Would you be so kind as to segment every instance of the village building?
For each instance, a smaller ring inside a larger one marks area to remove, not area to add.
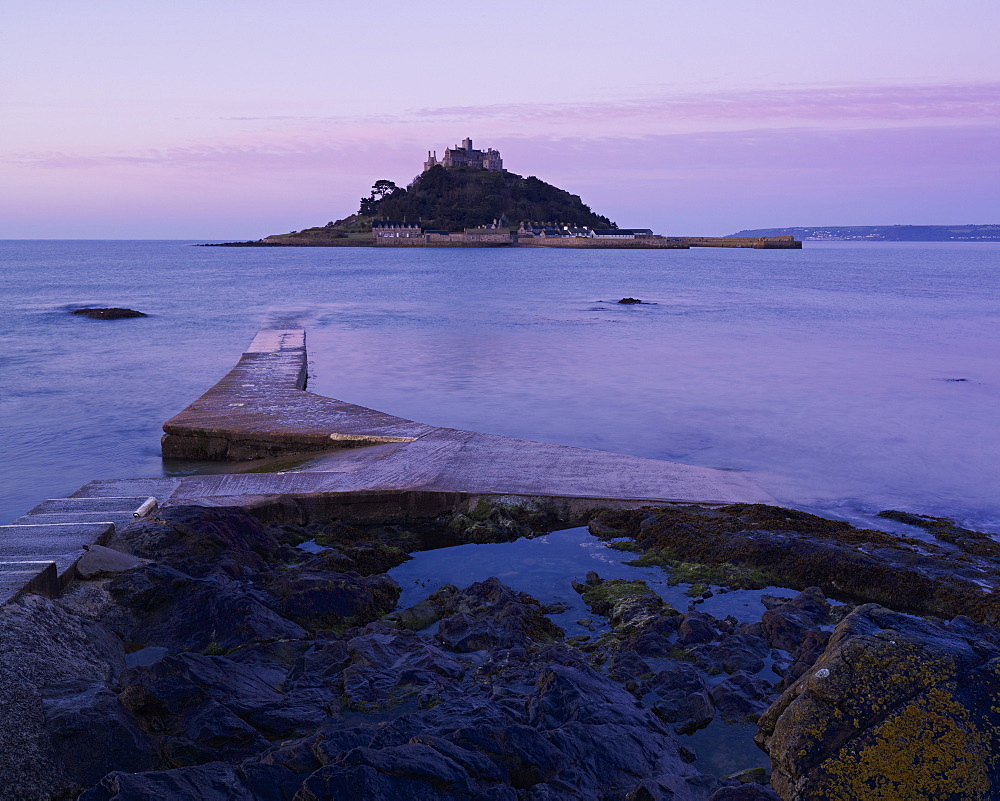
[[[473,148],[473,144],[470,138],[462,139],[461,148],[457,145],[453,148],[445,150],[444,157],[439,161],[435,152],[428,151],[428,158],[424,165],[424,172],[439,164],[445,168],[470,167],[493,171],[502,171],[503,167],[500,152],[491,148],[484,151]]]
[[[632,239],[653,238],[653,233],[651,229],[598,229],[591,232],[591,238],[612,239]]]
[[[372,222],[372,234],[374,238],[410,238],[423,236],[422,229],[418,223],[412,223],[404,221],[377,220]]]

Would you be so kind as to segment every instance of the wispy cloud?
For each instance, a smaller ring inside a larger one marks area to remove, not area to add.
[[[467,105],[417,109],[412,116],[421,118],[519,120],[559,119],[640,118],[699,120],[735,119],[744,120],[796,119],[805,120],[836,120],[840,119],[885,120],[971,119],[1000,118],[1000,82],[985,83],[856,87],[817,86],[805,87],[783,87],[761,90],[710,92],[695,94],[660,93],[638,98],[577,103],[539,103]]]
[[[409,126],[460,122],[494,126],[551,125],[611,122],[643,125],[653,123],[675,129],[690,129],[693,123],[710,129],[719,123],[767,127],[776,124],[783,126],[796,121],[807,124],[862,123],[906,124],[933,121],[980,123],[1000,119],[1000,81],[954,84],[862,86],[786,86],[740,91],[706,91],[695,93],[663,90],[636,97],[598,99],[588,102],[531,101],[522,103],[453,105],[415,108],[400,113],[356,116],[258,116],[226,117],[231,122],[288,122],[324,126]]]
[[[16,166],[55,169],[156,169],[270,172],[324,170],[338,175],[374,171],[400,177],[417,172],[424,149],[441,146],[472,128],[490,136],[489,144],[502,148],[512,169],[522,171],[527,160],[552,171],[568,159],[597,173],[611,160],[620,168],[630,164],[651,173],[664,164],[727,164],[779,157],[786,162],[801,155],[802,167],[848,157],[891,157],[891,138],[879,132],[911,130],[907,148],[928,147],[928,157],[965,158],[995,144],[1000,130],[1000,82],[941,85],[861,87],[781,87],[750,92],[707,92],[697,95],[667,93],[605,102],[494,104],[423,108],[409,114],[329,118],[288,116],[229,118],[235,122],[277,121],[282,124],[242,128],[227,139],[214,134],[213,140],[165,148],[84,153],[67,151],[23,153],[0,159]],[[965,152],[960,130],[974,130]]]

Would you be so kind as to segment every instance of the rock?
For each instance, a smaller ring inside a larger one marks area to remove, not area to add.
[[[154,664],[169,654],[169,649],[159,646],[150,646],[133,652],[126,655],[126,666],[131,667],[148,666]]]
[[[149,770],[157,765],[157,756],[150,740],[123,709],[116,694],[103,683],[83,680],[71,680],[44,688],[43,704],[47,730],[52,739],[55,751],[67,774],[79,786],[85,788],[95,784],[111,770],[134,772]]]
[[[1000,626],[1000,565],[999,558],[979,555],[977,563],[951,545],[945,546],[875,530],[857,529],[845,522],[828,520],[796,510],[758,504],[735,504],[710,509],[693,505],[634,510],[625,521],[642,551],[667,551],[677,559],[705,565],[738,567],[745,575],[746,583],[762,587],[775,583],[797,587],[818,587],[824,592],[852,602],[876,602],[892,608],[946,618],[962,613],[985,625]]]
[[[763,679],[759,679],[742,672],[737,672],[712,688],[710,695],[721,718],[728,723],[755,723],[768,708],[773,697],[772,686]]]
[[[603,579],[592,571],[587,576],[585,584],[573,583],[574,589],[581,594],[584,601],[595,613],[608,616],[609,622],[621,640],[622,647],[634,650],[642,656],[667,656],[672,648],[668,638],[678,626],[680,619],[676,611],[651,590],[642,580]]]
[[[624,682],[637,679],[641,677],[652,673],[651,666],[634,650],[619,650],[612,654],[609,670],[609,675],[617,681]]]
[[[159,645],[173,650],[228,651],[251,643],[285,639],[298,639],[306,636],[306,631],[296,624],[279,616],[266,606],[260,594],[241,583],[217,576],[198,580],[168,567],[150,564],[113,579],[107,586],[108,593],[135,616],[137,620],[126,635],[134,645],[145,646]]]
[[[564,797],[605,798],[621,797],[634,788],[638,780],[668,775],[679,779],[681,784],[695,772],[680,756],[677,744],[663,723],[624,689],[589,669],[552,665],[539,674],[536,693],[528,703],[528,723],[543,733],[549,743],[565,755],[566,765],[545,782]]]
[[[294,711],[287,708],[282,693],[256,676],[251,668],[219,657],[210,657],[197,654],[183,654],[166,658],[151,666],[129,670],[121,677],[124,687],[120,696],[122,704],[148,731],[161,739],[161,747],[173,765],[189,765],[221,758],[230,759],[246,757],[260,752],[267,746],[261,732],[271,736],[284,736],[302,733],[305,727],[317,727],[327,715],[320,709],[294,719]],[[282,724],[272,725],[279,716]]]
[[[203,577],[216,574],[238,579],[251,577],[260,571],[269,569],[279,550],[279,542],[259,521],[243,509],[235,507],[172,506],[159,509],[155,518],[142,518],[115,533],[108,546],[136,556],[153,560],[195,577]]]
[[[421,741],[382,749],[356,748],[346,753],[335,763],[320,769],[308,778],[297,798],[306,801],[310,799],[374,799],[429,799],[457,798],[461,799],[486,798],[517,800],[517,794],[509,788],[495,788],[492,793],[487,783],[473,778],[462,764]],[[461,751],[452,747],[452,754]]]
[[[540,604],[529,595],[512,590],[493,576],[452,594],[445,608],[449,616],[441,620],[436,639],[450,649],[459,653],[466,653],[487,648],[505,648],[524,647],[531,644],[550,641],[564,632],[544,615]]]
[[[790,601],[792,598],[781,596],[777,596],[765,593],[760,595],[759,601],[765,606],[765,609],[770,610],[780,606]]]
[[[709,616],[694,611],[681,615],[677,643],[680,647],[710,642],[718,638],[719,634],[712,620]]]
[[[93,319],[102,319],[106,320],[144,317],[149,316],[144,313],[130,309],[122,308],[113,307],[109,308],[84,308],[73,310],[70,314],[84,316]]]
[[[425,704],[433,703],[448,692],[453,683],[465,674],[466,666],[413,633],[394,629],[375,623],[365,628],[360,635],[353,638],[346,643],[349,661],[342,671],[343,700],[350,709],[370,711],[390,709],[415,696]]]
[[[639,304],[643,302],[641,300],[629,297],[625,297],[616,302],[622,304]]]
[[[823,655],[809,671],[784,692],[761,719],[757,741],[770,754],[773,766],[772,785],[784,799],[887,798],[982,799],[994,797],[1000,784],[1000,768],[991,756],[1000,750],[1000,715],[995,700],[1000,692],[1000,633],[958,616],[949,624],[927,621],[869,604],[857,608],[838,625]]]
[[[104,777],[99,784],[81,795],[78,801],[291,801],[303,779],[283,767],[260,765],[235,766],[215,761],[206,764],[172,770],[141,773],[113,772]]]
[[[767,643],[760,637],[742,631],[727,636],[717,645],[708,645],[698,652],[699,664],[704,662],[709,669],[718,668],[730,674],[740,671],[754,675],[764,668],[764,657],[769,654]]]
[[[41,799],[71,794],[78,786],[59,759],[44,713],[43,689],[78,680],[97,684],[114,681],[124,668],[124,649],[112,632],[100,623],[70,612],[57,601],[34,595],[26,595],[0,608],[0,767],[0,786],[8,798]]]
[[[457,587],[449,584],[443,586],[423,601],[407,609],[391,612],[383,617],[383,621],[414,631],[419,631],[438,621],[444,615],[451,597],[457,592]]]
[[[98,545],[91,545],[86,547],[84,554],[77,562],[75,568],[75,574],[81,578],[88,579],[111,574],[123,572],[142,566],[146,561],[110,548]]]
[[[682,664],[668,671],[661,671],[649,682],[648,689],[659,697],[653,704],[653,711],[663,720],[673,725],[673,730],[679,734],[689,734],[709,724],[715,716],[715,706],[711,698],[707,683],[693,666]]]
[[[263,583],[269,593],[278,600],[278,613],[309,629],[354,626],[363,625],[393,610],[400,594],[400,587],[387,575],[361,576],[357,572],[341,573],[296,567],[275,572]]]
[[[708,801],[782,801],[781,797],[771,788],[757,783],[748,783],[737,787],[724,787],[717,790],[709,797]]]

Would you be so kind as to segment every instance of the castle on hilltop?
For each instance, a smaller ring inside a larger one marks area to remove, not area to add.
[[[473,167],[493,171],[502,171],[503,167],[500,152],[491,148],[484,151],[474,149],[470,138],[462,139],[462,145],[446,150],[443,158],[439,161],[435,152],[428,151],[428,158],[424,164],[424,173],[438,164],[446,168],[461,167]]]

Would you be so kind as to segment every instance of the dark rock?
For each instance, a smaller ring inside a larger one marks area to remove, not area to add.
[[[145,646],[159,645],[175,650],[226,651],[253,643],[302,638],[307,634],[300,626],[279,616],[264,604],[266,597],[240,583],[216,576],[199,580],[161,565],[147,565],[111,581],[107,586],[107,593],[139,619],[126,635],[135,644]]]
[[[149,316],[144,313],[130,309],[113,307],[111,308],[84,308],[73,310],[70,314],[84,316],[93,319],[106,319],[104,320],[144,317]]]
[[[441,619],[447,609],[450,598],[458,589],[453,585],[445,585],[424,600],[407,609],[391,612],[383,617],[385,621],[413,631],[420,631]]]
[[[12,799],[42,799],[68,797],[80,788],[68,775],[54,748],[45,715],[42,690],[65,682],[80,681],[112,684],[124,668],[124,650],[118,638],[103,624],[67,609],[64,598],[57,601],[37,595],[26,595],[0,608],[0,782],[1,794]]]
[[[544,615],[540,604],[529,595],[512,590],[493,576],[452,594],[445,608],[449,616],[441,620],[436,638],[447,647],[459,653],[464,653],[485,648],[503,648],[524,647],[530,644],[550,641],[564,632]]]
[[[342,677],[344,702],[349,708],[357,710],[380,710],[389,709],[416,695],[426,703],[432,703],[449,689],[452,683],[464,675],[466,666],[411,632],[392,629],[381,624],[373,624],[346,643],[351,662],[343,670]]]
[[[352,547],[341,548],[340,553],[351,560],[354,566],[352,569],[364,576],[385,572],[412,558],[401,548],[396,545],[381,543],[367,543]]]
[[[712,688],[710,695],[721,718],[730,723],[745,723],[756,722],[770,705],[774,695],[771,685],[763,679],[759,679],[742,672],[737,672]]]
[[[772,758],[774,788],[787,799],[870,798],[875,787],[883,797],[953,799],[992,797],[1000,785],[1000,766],[990,757],[1000,749],[1000,717],[995,700],[1000,690],[1000,633],[958,617],[950,625],[923,620],[867,604],[858,608],[838,625],[822,657],[763,715],[757,740]]]
[[[648,689],[659,697],[653,704],[653,711],[663,720],[673,725],[673,730],[679,734],[689,734],[709,724],[715,716],[715,707],[710,695],[707,683],[692,665],[680,665],[668,671],[661,671],[649,682]]]
[[[278,600],[278,613],[309,629],[363,625],[393,610],[400,594],[400,587],[386,575],[361,577],[357,572],[337,573],[300,567],[273,572],[264,583],[268,593]]]
[[[617,681],[622,682],[637,679],[653,672],[649,665],[635,650],[622,650],[613,653],[609,670],[609,675]]]
[[[157,756],[150,740],[127,714],[119,702],[117,695],[102,683],[76,679],[47,687],[44,696],[46,727],[52,739],[57,755],[72,780],[82,787],[92,786],[113,769],[134,772],[150,770],[157,765]]]
[[[643,302],[639,299],[631,298],[632,297],[621,298],[618,302],[620,304],[639,304]]]
[[[172,770],[138,773],[113,772],[104,777],[99,784],[81,795],[78,801],[291,801],[302,782],[302,778],[281,767],[261,765],[235,766],[220,762],[210,762],[206,764]]]
[[[899,610],[947,618],[963,613],[985,625],[1000,626],[1000,593],[991,591],[998,586],[999,558],[980,556],[991,561],[972,564],[967,553],[956,553],[956,549],[875,530],[857,529],[845,522],[828,520],[796,510],[758,504],[733,504],[712,509],[695,506],[675,506],[617,514],[643,550],[669,551],[675,558],[704,565],[733,565],[756,572],[753,583],[779,583],[784,586],[816,587],[843,600],[880,603]]]
[[[761,619],[763,627],[764,636],[772,647],[794,653],[803,641],[808,633],[818,629],[818,623],[807,611],[796,606],[790,602],[776,607],[765,612]]]
[[[141,518],[115,534],[108,545],[124,552],[154,560],[195,577],[220,574],[233,578],[247,578],[262,570],[268,569],[279,548],[279,542],[259,521],[243,509],[236,507],[220,507],[174,506],[159,509],[155,518]]]
[[[344,754],[356,748],[370,746],[375,733],[371,728],[353,727],[345,728],[331,725],[320,729],[312,745],[312,751],[323,766],[337,762]]]
[[[781,797],[770,787],[754,783],[748,783],[737,787],[724,787],[717,790],[709,797],[708,801],[782,801]]]
[[[718,638],[719,633],[709,616],[694,611],[681,615],[677,642],[680,647],[710,642]]]
[[[878,512],[879,517],[890,519],[927,530],[937,539],[954,546],[966,553],[976,556],[988,557],[994,559],[1000,558],[1000,543],[996,542],[990,534],[967,529],[959,526],[950,518],[936,517],[914,514],[893,510]],[[964,381],[967,379],[945,379],[952,381]]]
[[[681,619],[675,610],[651,590],[642,580],[603,579],[592,571],[587,576],[585,584],[573,583],[574,589],[581,594],[584,601],[595,613],[606,615],[619,638],[623,648],[632,649],[642,656],[667,656],[672,648],[668,638],[673,634]]]
[[[791,598],[782,596],[776,596],[765,593],[760,596],[760,601],[768,611],[784,604],[791,600]]]
[[[720,644],[706,648],[704,652],[713,666],[718,665],[725,672],[731,674],[740,671],[750,674],[755,674],[764,668],[764,657],[768,655],[769,651],[767,644],[763,639],[748,633],[739,632],[724,638]]]

